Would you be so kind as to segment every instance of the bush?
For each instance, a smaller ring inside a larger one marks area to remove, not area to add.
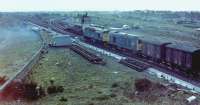
[[[64,90],[63,86],[56,86],[52,85],[47,88],[47,92],[48,94],[52,94],[60,92],[63,92]]]
[[[8,77],[7,76],[3,76],[1,77],[0,78],[0,85],[3,85],[8,79]]]
[[[114,88],[115,88],[119,87],[119,83],[115,83],[117,82],[113,83],[111,87]]]
[[[36,91],[37,84],[35,83],[26,83],[28,84],[24,84],[25,92],[24,93],[24,97],[28,99],[34,100],[38,98],[37,89]]]
[[[64,97],[62,97],[58,100],[60,101],[64,101],[64,102],[68,101],[68,99]]]
[[[150,80],[146,79],[138,79],[136,80],[135,81],[135,87],[136,91],[142,92],[149,91],[150,90],[152,86],[152,82]]]
[[[50,94],[57,93],[57,91],[56,86],[49,86],[47,89],[47,93]]]
[[[3,97],[7,100],[15,100],[19,99],[28,100],[34,100],[38,99],[43,96],[45,96],[45,92],[43,88],[40,86],[38,86],[38,84],[34,82],[28,83],[23,83],[19,81],[15,81],[11,83],[5,90],[2,94]]]

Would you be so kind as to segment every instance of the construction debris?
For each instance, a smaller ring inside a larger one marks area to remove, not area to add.
[[[186,99],[188,103],[190,103],[194,101],[195,99],[196,101],[196,96],[191,96]]]
[[[6,76],[0,76],[0,85],[3,85],[8,79],[8,77]]]

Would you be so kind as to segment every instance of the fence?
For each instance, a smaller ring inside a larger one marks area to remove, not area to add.
[[[32,69],[37,63],[40,59],[45,49],[45,44],[43,42],[43,36],[42,38],[41,34],[38,34],[43,44],[42,45],[40,48],[32,57],[22,68],[22,69],[19,70],[16,74],[16,75],[11,78],[4,83],[0,88],[0,93],[4,91],[9,85],[10,84],[15,80],[17,79],[20,80],[26,79],[24,78],[30,73]]]

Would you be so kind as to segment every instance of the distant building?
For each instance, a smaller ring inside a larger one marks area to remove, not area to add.
[[[51,46],[55,47],[59,47],[70,46],[72,43],[72,38],[68,35],[57,35],[59,36],[55,36],[52,38],[51,45]]]
[[[197,28],[194,30],[200,32],[200,28]]]
[[[41,30],[37,27],[33,26],[32,29],[32,31],[38,31]]]
[[[130,26],[128,25],[124,25],[123,24],[122,29],[126,30],[130,29]]]
[[[122,27],[118,28],[114,27],[110,27],[109,30],[117,31],[118,29],[118,31],[125,30],[129,30],[130,28],[130,26],[128,25],[123,25]]]

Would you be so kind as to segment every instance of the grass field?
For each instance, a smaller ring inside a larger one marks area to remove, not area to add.
[[[174,39],[182,41],[187,41],[192,43],[196,46],[199,47],[200,41],[200,33],[196,31],[195,32],[195,28],[187,27],[181,24],[177,24],[177,21],[182,21],[180,20],[186,19],[183,21],[191,20],[191,18],[190,17],[186,17],[183,15],[181,15],[185,13],[180,14],[164,12],[155,12],[135,11],[132,11],[128,12],[88,12],[88,16],[90,17],[90,21],[86,21],[86,23],[91,24],[96,24],[104,26],[107,28],[112,27],[121,27],[124,25],[129,25],[131,28],[131,30],[125,30],[125,32],[131,33],[139,35],[145,35],[155,37],[153,36],[161,37],[165,37]],[[195,22],[200,23],[198,19],[196,19]],[[75,16],[78,13],[74,13]],[[199,26],[200,28],[200,24],[196,25]],[[190,25],[195,25],[191,23]],[[82,12],[82,14],[84,13],[86,12]]]
[[[107,63],[105,66],[99,65],[94,65],[90,63],[69,49],[63,49],[61,48],[57,49],[50,49],[48,55],[47,53],[39,63],[37,67],[35,67],[31,76],[26,81],[34,81],[46,89],[50,84],[49,82],[51,78],[55,78],[55,85],[64,86],[64,93],[58,93],[46,96],[36,101],[30,102],[23,102],[25,103],[20,102],[20,104],[29,105],[186,105],[184,99],[192,94],[191,93],[177,92],[173,93],[172,96],[167,96],[163,95],[152,99],[147,100],[136,98],[138,97],[132,98],[128,97],[125,93],[134,94],[135,90],[134,83],[135,79],[142,78],[147,78],[152,81],[156,83],[166,83],[165,81],[159,80],[155,77],[153,77],[147,74],[143,73],[136,72],[135,70],[131,69],[120,64],[114,59],[106,56],[103,56]],[[63,96],[68,101],[59,101]],[[117,84],[115,88],[113,84]],[[11,103],[5,103],[9,105],[13,103]],[[159,93],[159,88],[157,92]]]
[[[44,56],[44,58],[40,61],[38,66],[35,68],[33,73],[28,80],[31,80],[36,82],[42,86],[46,89],[50,84],[49,82],[51,78],[55,78],[56,80],[55,84],[58,85],[64,86],[65,92],[52,95],[47,95],[46,97],[42,98],[35,102],[26,103],[24,104],[51,105],[187,105],[184,100],[193,94],[181,91],[177,91],[172,93],[167,91],[165,94],[158,97],[153,95],[152,97],[141,99],[137,97],[131,98],[126,95],[128,89],[128,94],[134,94],[135,90],[134,83],[136,79],[141,78],[147,78],[156,83],[167,83],[166,81],[160,80],[155,77],[150,76],[144,73],[139,73],[127,67],[120,65],[117,61],[112,58],[105,56],[103,57],[106,59],[107,65],[105,66],[95,65],[91,64],[78,55],[71,51],[67,49],[50,49],[48,54]],[[166,90],[156,90],[156,89],[146,93],[155,94],[150,92],[161,93]],[[117,88],[112,88],[112,85],[116,83],[119,85]],[[68,100],[65,102],[60,101],[63,96]],[[45,32],[45,37],[49,36]],[[198,99],[199,102],[199,96]]]
[[[42,105],[48,104],[49,105],[54,105],[60,103],[58,100],[63,96],[68,98],[67,99],[70,101],[65,104],[74,105],[85,104],[89,104],[89,102],[93,102],[92,99],[96,97],[106,96],[104,97],[108,97],[111,93],[110,91],[112,83],[117,82],[123,82],[129,81],[132,77],[133,79],[132,73],[133,75],[134,71],[131,72],[131,74],[120,69],[126,69],[130,70],[129,68],[125,68],[120,65],[117,64],[112,61],[107,63],[110,63],[104,67],[105,66],[95,65],[91,64],[83,59],[78,55],[73,52],[68,50],[69,49],[62,50],[64,49],[58,49],[56,50],[50,50],[49,54],[45,56],[45,58],[41,61],[41,65],[37,67],[34,71],[35,71],[31,77],[31,80],[37,81],[40,84],[45,87],[50,85],[49,82],[50,78],[54,77],[56,80],[56,84],[65,86],[65,91],[64,93],[52,96],[53,95],[46,97],[45,98],[39,101]],[[135,78],[142,74],[137,73],[139,74],[133,78]],[[113,73],[118,71],[118,74]],[[57,67],[56,65],[57,62]]]
[[[53,78],[55,78],[55,85],[63,86],[65,92],[48,95],[38,100],[30,102],[12,101],[14,102],[0,102],[0,105],[187,105],[184,100],[188,97],[194,94],[182,91],[168,91],[168,88],[163,90],[160,88],[156,88],[139,95],[136,95],[137,93],[134,86],[135,80],[139,78],[146,78],[155,83],[167,84],[167,81],[161,80],[148,74],[136,72],[136,71],[120,64],[115,59],[99,54],[105,58],[106,64],[105,66],[99,65],[93,65],[69,49],[57,48],[49,49],[48,54],[44,55],[40,62],[38,64],[33,70],[32,74],[27,79],[27,81],[35,81],[45,89],[50,85],[49,81]],[[111,12],[113,13],[105,12],[92,12],[88,15],[92,17],[90,23],[102,25],[109,27],[120,27],[125,24],[127,24],[133,28],[126,32],[151,36],[160,36],[184,40],[191,42],[198,46],[200,43],[198,34],[194,34],[194,29],[175,24],[172,19],[162,18],[162,16],[152,15],[146,15],[138,13],[129,13]],[[10,37],[8,37],[8,41],[5,41],[6,37],[0,38],[0,43],[8,42],[8,43],[0,45],[0,63],[1,75],[6,75],[11,76],[22,67],[37,50],[41,44],[36,34],[20,27],[22,28],[14,28],[9,31]],[[43,33],[48,42],[50,41],[47,33]],[[7,21],[3,25],[8,28],[11,28]],[[197,105],[200,102],[199,95],[194,95],[197,96]],[[62,97],[66,99],[66,101],[59,101]],[[137,25],[140,29],[134,29]]]
[[[0,67],[1,71],[0,72],[0,76],[4,76],[5,75],[9,77],[13,76],[17,71],[23,67],[23,66],[32,56],[40,47],[41,43],[39,38],[38,35],[30,31],[28,28],[22,29],[18,27],[12,27],[8,29],[5,29],[1,28],[1,35],[5,37],[4,38],[0,44]]]

